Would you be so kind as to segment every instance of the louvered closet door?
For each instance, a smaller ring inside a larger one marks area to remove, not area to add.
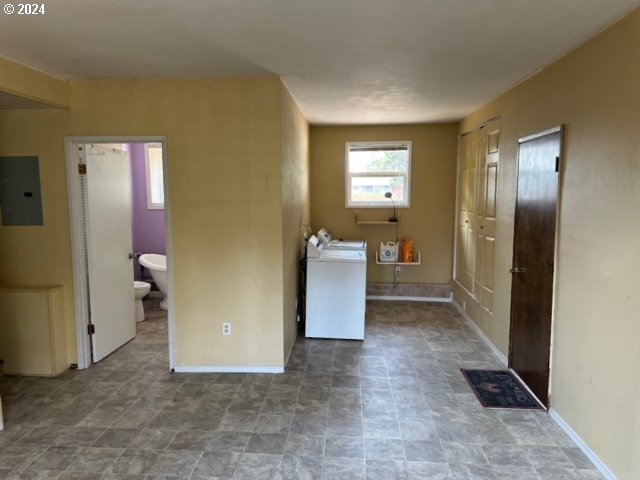
[[[477,214],[475,237],[475,248],[476,252],[475,263],[473,292],[478,301],[489,311],[493,311],[494,283],[494,261],[496,230],[496,204],[499,152],[500,128],[499,121],[494,121],[480,128],[478,167]]]
[[[462,137],[461,142],[461,155],[459,171],[459,200],[456,266],[456,279],[469,290],[473,290],[473,273],[475,257],[475,228],[477,195],[476,193],[477,177],[478,137],[478,132],[474,131]]]

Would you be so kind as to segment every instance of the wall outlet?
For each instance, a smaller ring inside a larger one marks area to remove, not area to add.
[[[222,328],[222,333],[224,336],[228,336],[231,335],[231,323],[223,323]]]
[[[398,276],[400,275],[401,271],[401,266],[397,265],[395,267],[395,275]]]

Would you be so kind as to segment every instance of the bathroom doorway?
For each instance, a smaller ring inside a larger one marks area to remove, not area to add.
[[[173,317],[171,251],[171,235],[167,226],[170,213],[166,170],[166,138],[155,137],[68,137],[65,141],[71,227],[78,358],[78,368],[88,368],[136,337],[136,320],[141,321],[144,314],[141,298],[149,293],[151,283],[161,289],[153,292],[166,311],[169,349],[169,369],[173,369]],[[152,273],[152,267],[160,269]]]

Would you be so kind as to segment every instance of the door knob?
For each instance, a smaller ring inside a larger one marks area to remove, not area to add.
[[[524,273],[527,271],[526,267],[514,267],[509,270],[511,274],[520,273]]]

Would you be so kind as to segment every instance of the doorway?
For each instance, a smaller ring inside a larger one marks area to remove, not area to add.
[[[516,203],[513,253],[509,358],[509,366],[524,382],[545,407],[549,406],[549,389],[550,359],[557,214],[559,171],[563,128],[560,126],[519,140],[517,198]]]
[[[164,192],[162,215],[166,232],[167,323],[169,351],[169,370],[174,366],[173,341],[174,326],[172,289],[171,234],[167,227],[170,213],[166,170],[166,138],[158,136],[144,137],[67,137],[65,142],[71,228],[78,359],[78,369],[86,368],[102,359],[135,337],[136,331],[134,299],[134,265],[137,261],[133,246],[134,238],[132,173],[135,169],[131,151],[152,145],[161,152],[155,168],[161,168],[160,184]],[[149,189],[149,177],[146,182]]]

